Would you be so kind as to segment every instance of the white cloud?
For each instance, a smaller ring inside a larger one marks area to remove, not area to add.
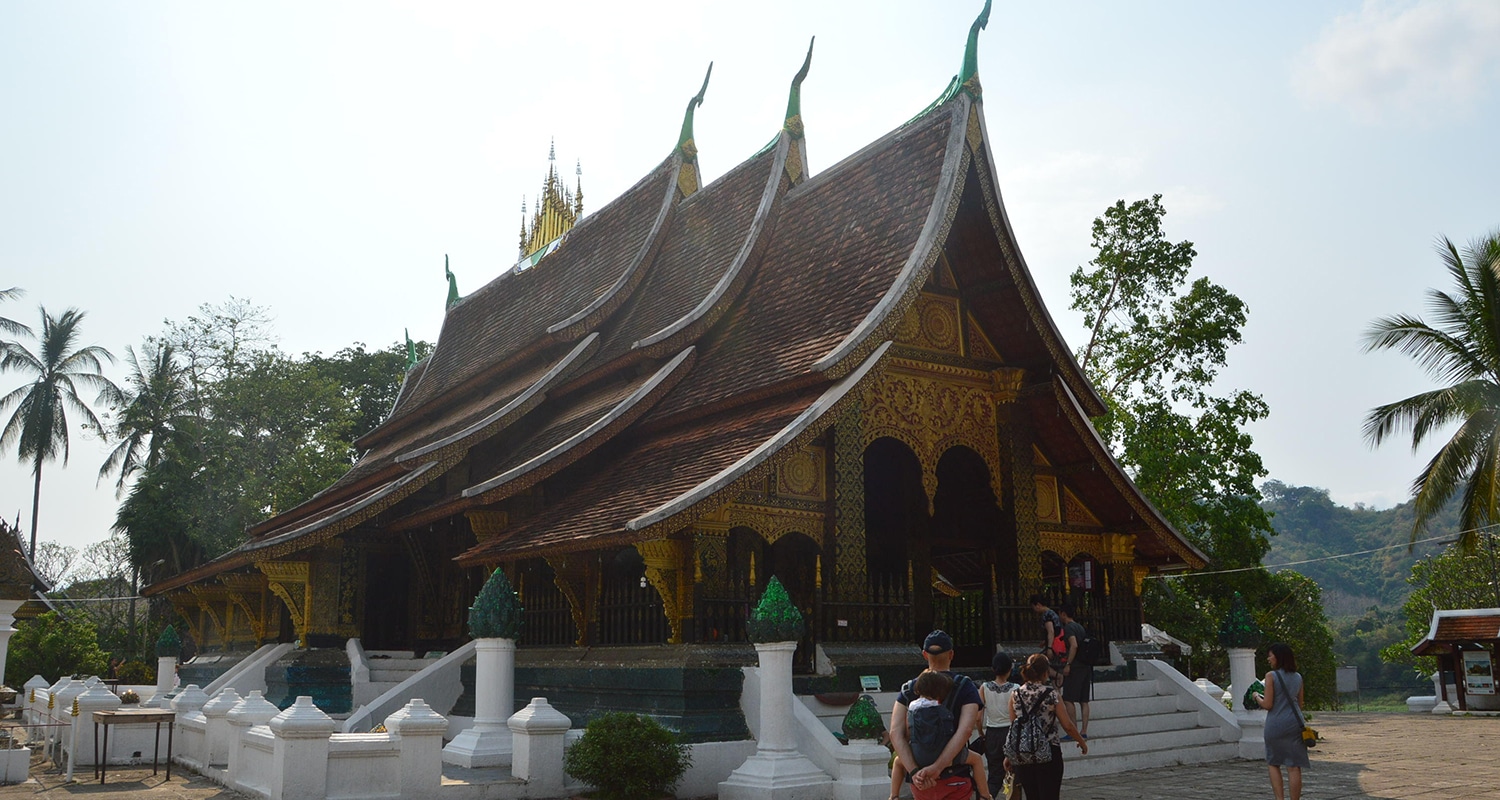
[[[1300,56],[1292,69],[1295,88],[1310,101],[1344,107],[1361,120],[1429,117],[1454,113],[1495,89],[1500,80],[1500,4],[1489,0],[1452,0],[1394,4],[1370,0],[1356,13],[1337,17]]]

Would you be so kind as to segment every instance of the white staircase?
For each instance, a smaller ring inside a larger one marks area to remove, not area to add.
[[[358,687],[361,697],[357,697],[354,704],[356,708],[370,702],[435,663],[432,659],[419,658],[412,651],[366,651],[366,655],[369,672],[368,682]]]
[[[1186,693],[1177,681],[1153,673],[1153,669],[1142,669],[1138,680],[1095,683],[1089,730],[1089,755],[1080,755],[1075,743],[1063,742],[1066,777],[1090,776],[1173,765],[1229,760],[1239,758],[1238,730],[1224,724],[1233,715],[1215,713],[1205,694],[1193,688],[1203,700]]]

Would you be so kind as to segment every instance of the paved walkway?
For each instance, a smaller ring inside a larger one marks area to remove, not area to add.
[[[1318,713],[1313,721],[1326,738],[1313,752],[1311,768],[1305,771],[1305,800],[1332,800],[1344,798],[1426,798],[1430,800],[1457,800],[1461,798],[1500,798],[1500,718],[1434,717],[1428,714]],[[1068,800],[1231,800],[1271,797],[1266,767],[1259,761],[1234,761],[1074,779],[1064,782],[1063,795]],[[60,775],[42,766],[41,772],[25,785],[0,787],[2,800],[90,797],[96,800],[248,800],[245,795],[225,790],[191,773],[175,772],[170,782],[146,769],[111,768],[106,786],[91,782],[63,783]]]
[[[1500,798],[1500,718],[1448,717],[1406,713],[1374,714],[1317,712],[1311,722],[1325,738],[1311,754],[1311,767],[1304,770],[1304,800],[1332,800],[1338,798],[1427,798],[1443,800],[1462,798]],[[1233,800],[1272,797],[1266,765],[1257,761],[1234,761],[1066,780],[1061,794],[1068,800],[1141,800],[1163,798],[1178,800]]]

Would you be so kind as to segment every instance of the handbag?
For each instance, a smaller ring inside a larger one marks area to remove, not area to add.
[[[1315,747],[1320,737],[1316,730],[1308,725],[1297,701],[1287,693],[1287,701],[1292,707],[1301,726],[1301,740],[1305,747],[1310,749]],[[1288,692],[1279,670],[1274,673],[1279,692]]]
[[[1043,723],[1040,714],[1040,709],[1047,692],[1053,691],[1050,687],[1040,693],[1030,709],[1023,709],[1009,729],[1004,747],[1005,756],[1015,765],[1026,765],[1050,763],[1053,757],[1048,727]]]

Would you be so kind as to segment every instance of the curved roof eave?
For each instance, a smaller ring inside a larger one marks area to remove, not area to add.
[[[972,103],[967,94],[959,94],[947,112],[955,117],[948,134],[944,160],[936,192],[917,242],[891,287],[862,320],[841,342],[812,365],[813,370],[835,378],[843,374],[867,351],[870,343],[892,337],[894,329],[928,277],[940,251],[962,196],[969,154],[964,145],[966,126],[961,123]]]
[[[779,135],[771,167],[755,216],[740,248],[731,264],[713,288],[696,307],[669,325],[633,343],[632,350],[640,350],[650,355],[659,355],[695,338],[716,323],[729,308],[747,282],[750,265],[758,255],[765,240],[768,226],[775,220],[780,199],[785,195],[782,180],[790,147],[790,136],[784,129]]]

